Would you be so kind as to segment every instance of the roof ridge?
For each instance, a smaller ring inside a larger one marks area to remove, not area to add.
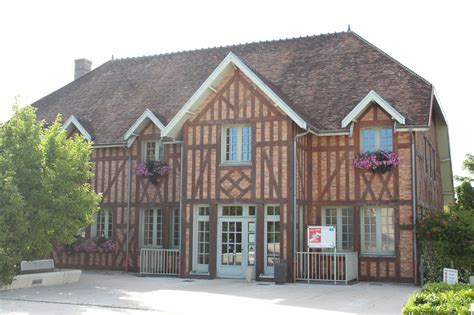
[[[176,51],[147,55],[132,57],[115,58],[113,61],[134,60],[148,58],[163,57],[182,54],[202,52],[203,51],[217,49],[227,49],[242,46],[257,44],[274,43],[297,40],[302,39],[317,38],[319,37],[339,35],[347,33],[351,33],[353,31],[342,31],[338,32],[329,33],[324,33],[302,36],[276,39],[264,40],[242,43],[228,45],[224,45],[211,47],[205,47],[187,50]]]
[[[367,40],[360,35],[353,31],[348,31],[348,33],[351,33],[367,45],[383,55],[397,64],[407,71],[421,80],[425,83],[431,86],[433,86],[433,84],[429,81],[411,69],[406,66],[396,59],[389,54],[384,51]]]

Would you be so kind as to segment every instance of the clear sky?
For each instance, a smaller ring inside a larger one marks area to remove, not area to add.
[[[29,104],[73,80],[74,59],[85,58],[93,61],[93,69],[114,56],[117,58],[130,57],[256,41],[295,37],[347,30],[347,25],[351,24],[351,29],[398,60],[435,85],[449,123],[454,174],[461,174],[461,163],[466,153],[474,153],[474,105],[471,93],[474,88],[474,1],[275,1],[240,0],[236,1],[139,1],[99,0],[63,1],[28,1],[17,0],[0,2],[0,122],[8,119],[16,96],[20,97],[20,105]]]

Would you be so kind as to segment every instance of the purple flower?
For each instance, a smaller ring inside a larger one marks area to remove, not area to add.
[[[353,166],[358,169],[370,170],[375,171],[379,171],[383,173],[391,169],[391,168],[400,164],[399,156],[394,152],[381,151],[377,151],[372,153],[363,153],[355,157],[353,161]]]
[[[138,176],[142,176],[147,177],[151,175],[146,166],[144,163],[138,163],[135,168],[135,175]]]

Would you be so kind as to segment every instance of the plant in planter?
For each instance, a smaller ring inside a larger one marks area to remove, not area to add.
[[[353,162],[353,166],[357,169],[370,170],[375,173],[381,173],[383,174],[389,171],[395,166],[400,164],[399,156],[395,152],[381,151],[377,151],[370,153],[364,153],[360,154],[354,158]]]
[[[113,252],[117,250],[118,246],[115,240],[108,240],[104,238],[88,239],[83,238],[79,236],[74,243],[62,246],[63,250],[70,254],[78,253],[82,252],[87,253],[104,253]]]
[[[149,161],[145,163],[138,163],[135,168],[135,175],[142,177],[147,177],[151,183],[156,184],[158,179],[159,178],[167,175],[171,169],[169,165],[162,161]]]

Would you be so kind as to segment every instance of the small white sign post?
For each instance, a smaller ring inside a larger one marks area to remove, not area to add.
[[[455,269],[445,268],[443,270],[443,282],[444,282],[448,284],[457,284],[458,282],[458,270]]]
[[[308,284],[310,279],[309,271],[310,257],[309,253],[311,248],[334,248],[334,283],[336,283],[337,277],[337,271],[336,246],[336,227],[332,226],[308,226],[307,229],[307,278]]]

